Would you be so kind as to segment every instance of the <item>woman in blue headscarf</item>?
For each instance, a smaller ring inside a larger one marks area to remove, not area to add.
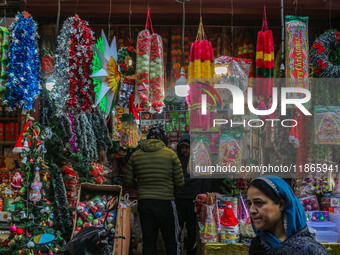
[[[253,228],[257,236],[253,240],[249,252],[250,255],[255,255],[259,254],[264,255],[268,254],[273,255],[309,255],[313,254],[322,255],[328,255],[330,254],[326,248],[315,240],[311,235],[307,227],[305,212],[302,205],[298,199],[294,194],[290,186],[281,178],[274,176],[263,176],[252,180],[248,187],[247,194],[247,201],[252,222]]]

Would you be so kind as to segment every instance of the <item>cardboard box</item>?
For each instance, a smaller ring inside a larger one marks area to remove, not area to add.
[[[116,185],[100,185],[89,183],[81,183],[78,195],[77,206],[81,202],[85,200],[89,200],[95,198],[96,196],[109,195],[114,195],[119,197],[119,201],[118,201],[120,204],[120,198],[122,194],[122,186]],[[76,224],[78,217],[76,213],[74,218],[73,225],[73,229],[71,239],[73,238],[74,232],[76,228]],[[119,208],[117,211],[117,218],[116,223],[117,223],[120,217],[121,211]],[[114,249],[113,254],[117,254],[114,252],[116,248],[116,243],[117,239],[115,239],[114,244]],[[116,229],[119,226],[115,226]]]

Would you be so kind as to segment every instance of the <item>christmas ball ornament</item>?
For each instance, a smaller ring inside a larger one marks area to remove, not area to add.
[[[92,226],[91,222],[88,222],[84,224],[86,226],[84,227],[88,227]]]
[[[103,217],[99,219],[100,223],[100,224],[104,224],[105,220],[105,218]]]
[[[307,211],[312,211],[312,206],[311,205],[307,205],[306,208]]]
[[[96,204],[92,201],[88,201],[86,205],[88,208],[91,208]]]
[[[110,217],[107,217],[107,222],[110,223],[112,222],[114,218],[112,216],[108,216]]]
[[[77,208],[77,212],[82,213],[84,211],[84,207],[79,205]]]
[[[56,253],[57,253],[59,249],[58,248],[54,248],[53,252],[54,251]]]
[[[89,214],[88,211],[84,210],[82,214],[83,219],[84,218],[87,218]]]
[[[17,228],[16,232],[18,235],[22,235],[23,233],[23,229],[21,228]]]
[[[315,198],[311,198],[310,201],[312,204],[315,204],[316,200]]]
[[[12,234],[12,232],[16,232],[17,231],[17,227],[15,225],[11,225],[9,228],[9,230]]]
[[[114,225],[110,223],[109,225],[108,223],[108,229],[112,229],[114,226]]]
[[[55,224],[51,221],[50,221],[47,223],[48,227],[53,227],[53,224]]]
[[[99,202],[98,201],[97,206],[99,209],[100,210],[102,210],[104,207],[104,203],[103,202]]]
[[[48,254],[49,255],[53,255],[54,254],[51,250]]]
[[[31,249],[31,247],[32,249],[35,245],[33,241],[29,241],[27,244],[27,247]]]
[[[49,216],[52,221],[54,218],[54,216],[52,214]]]
[[[15,239],[12,239],[9,244],[10,248],[11,247],[15,246],[16,242]]]
[[[99,208],[97,206],[93,206],[91,209],[92,212],[95,213],[97,212]]]
[[[100,212],[96,212],[95,215],[96,218],[101,218],[102,216],[102,212],[98,211]]]
[[[304,203],[306,206],[310,204],[310,200],[308,199],[306,199],[305,198]]]
[[[87,220],[88,222],[92,222],[93,220],[93,216],[91,213],[89,216],[88,214]]]
[[[78,219],[77,222],[77,226],[82,226],[83,225],[83,221],[80,219]]]
[[[94,225],[99,225],[99,220],[98,219],[94,219],[93,222]]]
[[[77,227],[76,230],[78,233],[81,229],[81,227]]]
[[[84,208],[86,207],[84,206],[86,206],[84,202],[80,202],[79,205],[80,206]]]

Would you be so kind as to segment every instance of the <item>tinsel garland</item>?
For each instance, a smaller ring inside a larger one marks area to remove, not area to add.
[[[73,19],[71,39],[71,43],[69,59],[70,71],[69,70],[70,84],[70,88],[69,92],[70,98],[68,102],[68,107],[80,107],[84,111],[88,110],[92,106],[94,97],[93,85],[90,76],[92,72],[91,70],[92,66],[93,56],[93,52],[91,48],[94,44],[94,39],[92,30],[89,28],[88,23],[82,20],[76,15]]]
[[[108,149],[112,147],[112,142],[107,129],[104,116],[103,113],[96,108],[92,111],[87,113],[87,117],[94,133],[96,138],[97,151],[107,151]]]
[[[87,162],[91,162],[97,160],[98,155],[97,154],[97,149],[94,132],[91,126],[85,113],[80,113],[82,114],[75,115],[74,122],[75,131],[78,138],[77,142],[78,150],[81,154],[83,154],[86,159]]]
[[[72,232],[73,224],[71,220],[70,219],[70,212],[66,195],[66,189],[64,184],[62,175],[61,174],[57,174],[52,180],[53,189],[54,189],[55,200],[58,210],[58,220],[62,229],[63,234],[69,234]],[[50,171],[58,171],[58,167],[54,164],[50,165]]]
[[[33,107],[33,103],[40,91],[39,86],[40,80],[39,76],[40,72],[40,67],[39,50],[37,40],[39,36],[37,32],[37,25],[30,15],[26,12],[17,14],[10,28],[12,42],[9,49],[9,58],[8,83],[6,89],[6,99],[10,108],[16,107],[20,108],[22,107],[27,110],[31,110]]]
[[[69,142],[74,152],[78,152],[76,151],[78,150],[76,145],[77,137],[75,132],[74,123],[74,118],[72,113],[70,112],[69,112],[70,128],[71,126],[72,134],[73,134],[71,140],[70,138]]]
[[[58,112],[61,112],[66,106],[66,104],[69,99],[69,93],[68,95],[70,85],[69,72],[69,54],[71,43],[71,33],[72,29],[73,17],[69,17],[69,18],[65,20],[61,29],[60,35],[58,37],[56,53],[55,58],[55,67],[54,71],[53,76],[55,80],[55,84],[52,90],[52,96],[54,99]]]
[[[49,95],[49,91],[44,87],[42,87],[39,100],[39,121],[42,125],[47,127],[51,126],[51,118],[53,113],[53,109],[55,108],[54,102],[51,99]]]

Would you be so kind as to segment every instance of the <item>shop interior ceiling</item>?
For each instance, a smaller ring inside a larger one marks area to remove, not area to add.
[[[148,6],[151,10],[152,20],[154,25],[176,25],[180,26],[182,22],[182,4],[174,0],[64,0],[60,0],[60,18],[61,22],[66,18],[73,15],[77,12],[80,17],[88,21],[93,25],[107,25],[111,1],[111,16],[110,21],[111,25],[127,25],[129,22],[129,8],[131,3],[131,23],[134,25],[142,25],[145,21]],[[205,26],[230,26],[232,13],[233,13],[233,26],[260,26],[262,21],[263,7],[265,4],[267,8],[268,26],[280,26],[281,20],[281,0],[191,0],[186,2],[186,23],[188,26],[193,25],[198,25],[200,12],[201,11]],[[311,23],[316,26],[328,24],[331,17],[333,27],[340,23],[340,0],[284,0],[284,11],[285,15],[290,15],[309,16]],[[6,5],[7,16],[14,15],[17,10],[21,9],[25,9],[31,13],[34,18],[40,22],[55,23],[58,11],[58,0],[4,0],[0,1],[1,15]]]

